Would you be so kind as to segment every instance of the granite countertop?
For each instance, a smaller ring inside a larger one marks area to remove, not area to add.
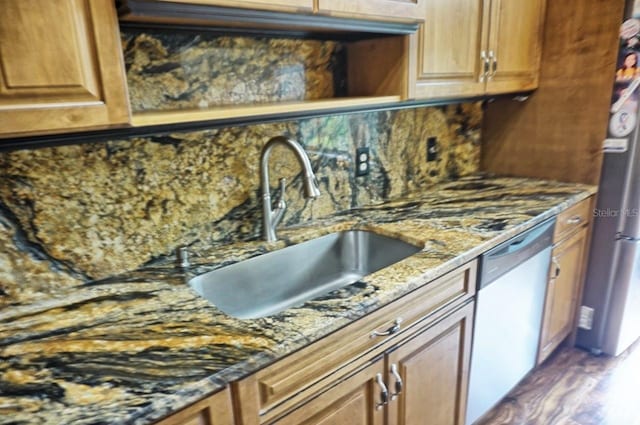
[[[593,186],[514,178],[476,176],[436,185],[428,192],[342,213],[308,226],[279,230],[281,240],[273,246],[257,241],[215,247],[192,256],[193,266],[189,273],[197,274],[272,250],[339,230],[364,229],[399,238],[424,247],[422,251],[398,263],[364,278],[358,283],[267,318],[242,320],[229,317],[200,297],[185,284],[185,273],[168,263],[162,263],[120,276],[80,286],[53,298],[39,299],[5,308],[0,313],[0,424],[148,424],[211,393],[334,331],[476,257],[483,252],[596,192]]]

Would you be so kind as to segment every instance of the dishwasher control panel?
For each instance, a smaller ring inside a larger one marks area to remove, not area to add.
[[[555,223],[555,217],[541,223],[530,229],[502,243],[484,254],[480,258],[480,269],[478,287],[480,289],[546,248],[552,246]]]

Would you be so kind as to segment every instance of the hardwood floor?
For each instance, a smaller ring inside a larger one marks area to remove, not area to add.
[[[497,424],[526,425],[640,425],[640,343],[636,343],[626,352],[616,358],[605,356],[596,357],[583,350],[575,348],[561,348],[553,355],[536,371],[530,375],[476,425],[493,425]]]

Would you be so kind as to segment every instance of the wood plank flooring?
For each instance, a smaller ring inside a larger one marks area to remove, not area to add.
[[[593,356],[587,352],[577,348],[562,348],[548,359],[540,368],[527,377],[498,405],[479,421],[476,425],[494,425],[498,424],[523,425],[640,425],[640,343],[636,343],[626,352],[616,358],[605,356]]]

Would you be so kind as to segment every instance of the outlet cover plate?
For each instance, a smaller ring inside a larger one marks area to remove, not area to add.
[[[355,173],[356,177],[365,176],[369,174],[370,166],[370,152],[369,147],[362,147],[356,149],[356,154],[355,163],[356,169]]]
[[[587,330],[591,330],[593,326],[594,309],[584,305],[580,307],[578,327]]]
[[[437,142],[437,137],[428,137],[427,140],[427,156],[426,161],[428,162],[432,162],[437,160],[438,149]]]

